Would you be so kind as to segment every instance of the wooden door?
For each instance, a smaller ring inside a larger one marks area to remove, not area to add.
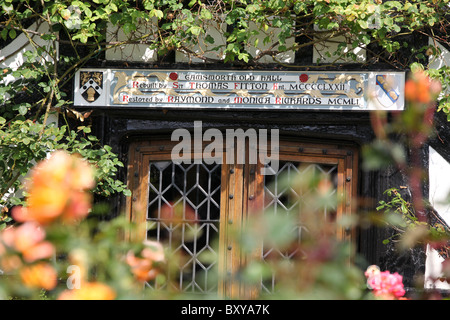
[[[262,214],[266,210],[286,212],[299,209],[303,197],[291,190],[277,190],[279,180],[287,175],[300,175],[312,170],[318,170],[329,177],[339,201],[335,207],[323,212],[331,221],[352,213],[357,186],[357,149],[350,145],[291,141],[279,141],[279,170],[271,175],[262,175],[262,162],[250,163],[248,155],[253,146],[246,145],[246,163],[226,163],[227,156],[231,151],[224,146],[222,163],[211,163],[203,158],[201,153],[193,154],[191,164],[171,162],[171,151],[177,142],[159,139],[150,139],[131,143],[129,151],[128,184],[133,196],[127,201],[127,217],[140,227],[135,233],[127,235],[129,239],[141,241],[149,237],[162,242],[178,256],[177,272],[170,276],[171,284],[183,292],[216,293],[223,297],[236,298],[252,298],[257,296],[258,291],[273,292],[276,275],[256,288],[247,286],[234,277],[249,260],[264,259],[270,254],[278,254],[286,258],[294,254],[287,252],[279,252],[261,243],[261,247],[252,254],[242,254],[238,237],[234,237],[236,230],[244,230],[248,217]],[[352,240],[354,230],[336,229],[336,238]],[[289,196],[295,205],[286,208],[285,201]],[[293,226],[294,230],[300,230],[301,226]]]

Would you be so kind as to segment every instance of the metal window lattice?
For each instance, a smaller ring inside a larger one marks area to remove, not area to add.
[[[177,272],[168,274],[169,282],[178,289],[187,292],[208,293],[217,291],[217,283],[214,279],[215,267],[218,261],[218,242],[220,211],[220,183],[221,165],[200,163],[186,164],[177,164],[169,161],[151,162],[149,166],[149,199],[147,215],[147,237],[161,242],[178,257]],[[155,283],[146,283],[150,288],[157,288]]]
[[[301,212],[301,206],[308,198],[308,194],[300,194],[292,186],[291,182],[295,179],[299,179],[308,174],[315,174],[317,173],[325,175],[329,180],[333,182],[334,188],[333,193],[337,194],[337,165],[330,165],[314,164],[302,165],[298,162],[280,162],[278,172],[272,175],[266,175],[264,178],[264,211],[276,214],[290,214],[294,212]],[[261,255],[262,260],[266,261],[270,255],[271,258],[289,260],[295,257],[298,253],[298,247],[292,250],[281,250],[263,244]],[[269,279],[264,279],[261,283],[261,290],[266,293],[271,293],[275,292],[276,284],[276,275],[274,271]],[[295,235],[298,242],[300,243],[303,232],[307,232],[306,227],[299,225],[292,226],[292,231]],[[336,207],[323,208],[323,213],[326,217],[336,211]]]

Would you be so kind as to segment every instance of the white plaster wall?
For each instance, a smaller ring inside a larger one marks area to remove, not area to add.
[[[153,62],[157,60],[157,51],[150,49],[148,44],[122,44],[120,45],[114,46],[110,49],[106,50],[105,55],[106,60],[117,61],[140,62]],[[124,42],[130,39],[138,38],[154,32],[152,29],[151,24],[142,23],[137,30],[129,35],[125,34],[122,29],[109,23],[107,29],[106,40],[109,42]]]
[[[450,190],[450,164],[435,150],[431,147],[429,147],[429,200],[440,216],[446,223],[450,225],[450,204],[449,200]],[[442,269],[441,264],[444,260],[438,253],[437,251],[427,246],[427,255],[425,273],[425,287],[430,288],[434,287],[442,289],[450,289],[450,285],[446,282],[438,281],[433,282],[433,279],[437,278],[441,275]]]
[[[205,36],[200,34],[198,44],[191,49],[197,53],[203,54],[207,57],[214,59],[223,59],[224,55],[223,52],[226,46],[226,39],[223,34],[226,31],[227,25],[223,20],[221,23],[216,24],[212,24],[207,28]],[[254,57],[258,56],[263,51],[270,48],[271,43],[264,44],[264,38],[269,36],[273,39],[277,39],[278,28],[269,28],[265,31],[258,30],[257,25],[251,21],[248,31],[257,30],[258,34],[251,37],[249,41],[250,45],[246,50]],[[203,63],[204,61],[195,57],[194,55],[184,54],[178,51],[176,52],[176,62],[193,63]],[[276,60],[285,63],[293,63],[295,58],[295,54],[292,50],[276,55]],[[265,55],[257,61],[260,63],[274,63],[275,61],[271,56]],[[206,43],[205,38],[208,34],[215,39],[214,44]],[[289,47],[293,45],[295,40],[292,38],[286,40],[286,47]],[[220,46],[222,47],[217,51],[211,51],[211,49]],[[251,44],[255,44],[255,41],[259,42],[257,48]],[[278,46],[273,49],[277,50]]]
[[[198,40],[196,45],[191,48],[187,48],[198,54],[204,56],[211,59],[224,59],[224,51],[226,47],[226,37],[223,35],[226,31],[227,25],[224,20],[217,22],[210,22],[206,29],[206,33],[204,35],[203,33],[198,36]],[[197,58],[194,54],[184,53],[176,50],[176,62],[185,63],[211,63],[212,61],[207,60],[207,61]],[[212,37],[214,39],[214,43],[210,43],[205,40],[208,36]]]
[[[341,36],[336,36],[338,37],[331,38],[330,41],[323,41],[319,42],[314,45],[313,54],[313,63],[317,63],[319,60],[319,63],[362,63],[366,61],[366,51],[363,46],[352,48],[352,44],[348,44],[346,48],[344,49],[344,53],[353,52],[356,56],[356,61],[350,58],[344,59],[332,54],[338,49],[340,42],[346,42],[345,37]],[[314,26],[314,30],[318,31],[322,30],[318,26]],[[330,56],[325,53],[329,52]]]
[[[444,219],[446,223],[450,224],[450,197],[449,199],[450,191],[450,164],[436,151],[431,147],[429,147],[429,181],[430,185],[429,190],[429,200],[433,205],[435,209],[439,212],[440,216]]]
[[[439,68],[444,66],[448,66],[448,65],[450,61],[450,52],[437,42],[436,42],[431,39],[429,39],[429,45],[432,45],[437,47],[441,51],[439,55],[435,56],[430,56],[429,61],[429,66],[430,68],[439,69]]]
[[[254,44],[257,38],[258,40],[258,48],[251,46],[248,48],[248,52],[254,57],[258,55],[265,50],[269,49],[272,43],[264,44],[264,38],[269,36],[273,39],[277,39],[277,35],[280,29],[268,27],[266,31],[258,30],[259,34],[250,38],[250,44]],[[275,56],[276,61],[274,60],[272,56],[268,55],[263,56],[262,58],[257,61],[260,63],[274,63],[277,61],[288,64],[294,63],[295,57],[295,52],[291,50],[291,51],[282,52]],[[295,38],[286,39],[285,45],[287,49],[295,44]],[[257,29],[255,24],[251,22],[250,26],[250,30]],[[275,46],[272,50],[277,50],[279,46]],[[275,17],[271,17],[272,20]]]
[[[224,34],[228,25],[224,21],[212,22],[207,26],[205,34],[199,34],[197,44],[187,49],[213,60],[206,62],[211,64],[215,60],[224,58],[224,52],[227,43]],[[106,50],[106,59],[112,61],[147,62],[152,62],[157,61],[157,54],[156,50],[151,50],[147,44],[124,44],[115,46],[110,49]],[[109,23],[107,30],[107,41],[112,42],[124,42],[131,38],[140,37],[138,36],[152,33],[151,24],[143,23],[138,29],[130,35],[126,35],[121,29]],[[262,50],[268,49],[270,44],[263,44],[264,39],[268,34],[275,39],[277,38],[277,28],[270,28],[264,32],[260,31],[259,35],[251,37],[251,44],[258,38],[258,49],[253,46],[247,48],[248,52],[256,57]],[[193,54],[177,51],[175,59],[179,63],[205,63],[204,60],[198,58]],[[278,55],[276,59],[281,62],[286,63],[293,63],[295,58],[295,54],[292,50]],[[275,62],[271,56],[265,56],[258,61],[261,63],[271,63]],[[287,40],[286,46],[289,47],[293,45],[295,40],[293,38]],[[205,40],[208,35],[214,39],[214,43],[210,43]],[[255,30],[257,25],[251,24],[249,30]]]
[[[10,68],[13,70],[17,70],[17,68],[23,64],[26,59],[24,55],[25,52],[34,50],[33,46],[29,42],[28,38],[21,32],[10,44],[0,49],[0,68]],[[35,31],[40,33],[44,33],[48,32],[49,28],[48,24],[45,22],[36,22],[27,28],[28,30]],[[49,50],[53,48],[51,48],[52,43],[44,40],[36,34],[30,33],[32,40],[35,41],[38,46],[45,47]],[[41,62],[46,61],[51,62],[52,60],[51,56],[46,54],[41,57]],[[14,79],[11,75],[7,75],[9,76],[3,81],[10,81]],[[59,46],[57,46],[56,50],[59,50]]]
[[[450,165],[437,151],[430,147],[429,150],[429,200],[430,202],[445,222],[450,225]],[[439,277],[442,272],[442,268],[441,264],[444,259],[438,254],[436,250],[432,249],[428,245],[425,273],[425,288],[430,288],[435,287],[441,289],[450,289],[450,283],[439,281],[434,282],[431,280]],[[441,50],[439,55],[429,57],[429,67],[438,69],[444,66],[448,66],[450,61],[450,52],[441,45],[430,38],[428,43],[434,46]]]

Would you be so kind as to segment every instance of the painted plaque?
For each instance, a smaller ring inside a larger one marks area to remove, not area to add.
[[[405,72],[357,72],[265,71],[230,71],[168,70],[135,70],[93,69],[91,70],[80,70],[75,76],[75,106],[82,106],[112,108],[181,108],[194,109],[200,108],[211,109],[279,109],[294,110],[298,109],[323,110],[404,110],[404,92]]]

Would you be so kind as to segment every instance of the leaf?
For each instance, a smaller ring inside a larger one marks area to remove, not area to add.
[[[28,113],[28,108],[26,106],[22,105],[18,107],[20,108],[18,109],[20,114],[22,115],[26,115],[27,111]]]
[[[368,22],[365,20],[358,20],[358,23],[362,29],[367,29],[368,27]]]
[[[7,40],[8,32],[8,28],[7,30],[6,28],[2,30],[1,35],[2,39],[5,41]]]
[[[198,35],[204,30],[200,27],[196,26],[193,26],[189,28],[188,31],[194,35]]]
[[[201,17],[206,20],[209,20],[213,18],[213,17],[212,13],[208,10],[204,8],[201,11]]]
[[[258,4],[251,4],[247,6],[246,11],[248,11],[250,13],[254,13],[261,8],[260,7]]]
[[[136,26],[132,23],[131,23],[128,22],[123,25],[122,29],[125,34],[129,34],[136,29]]]
[[[249,60],[249,54],[245,53],[239,53],[238,58],[240,60],[244,60],[247,64]]]
[[[15,39],[17,34],[16,35],[16,30],[14,29],[10,29],[9,33],[9,37],[12,39]]]
[[[110,22],[114,25],[115,25],[121,20],[122,16],[122,14],[120,13],[113,13],[110,17]]]
[[[150,12],[150,16],[152,17],[154,16],[158,18],[158,19],[162,19],[164,17],[164,13],[160,10],[156,9],[152,9]]]

